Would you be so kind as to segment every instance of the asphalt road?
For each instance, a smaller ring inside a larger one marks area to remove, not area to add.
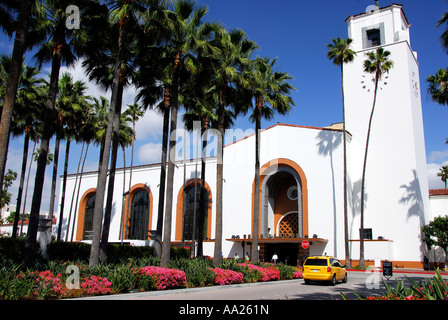
[[[306,285],[303,279],[260,283],[208,287],[151,292],[146,292],[104,296],[85,298],[89,300],[185,300],[191,301],[198,300],[332,300],[341,299],[341,292],[350,298],[356,298],[354,293],[364,296],[379,295],[386,291],[382,279],[382,273],[370,271],[366,272],[354,271],[348,271],[348,283],[339,283],[335,286],[331,286],[325,283],[314,283]],[[390,280],[386,280],[391,286],[395,286],[396,280],[402,279],[406,276],[417,282],[429,277],[432,278],[434,274],[408,273],[395,273]],[[445,275],[444,278],[448,280],[448,276]]]

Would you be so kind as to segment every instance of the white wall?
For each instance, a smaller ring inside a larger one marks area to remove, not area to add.
[[[395,41],[394,32],[404,26],[404,17],[398,7],[391,10],[385,10],[373,15],[349,19],[349,33],[354,39],[353,48],[358,51],[354,62],[345,65],[344,74],[344,81],[346,104],[346,118],[347,130],[353,135],[350,147],[350,179],[352,183],[354,215],[351,225],[351,239],[359,239],[360,211],[359,203],[362,172],[368,124],[373,102],[374,85],[371,75],[363,72],[363,63],[366,58],[365,53],[370,50],[360,50],[361,28],[377,23],[384,22],[386,43],[383,48],[391,52],[390,59],[394,61],[394,67],[380,83],[372,125],[367,164],[365,195],[366,193],[364,228],[372,228],[374,240],[379,236],[393,241],[394,255],[395,259],[409,261],[422,261],[420,234],[420,228],[428,219],[429,212],[428,191],[420,91],[418,76],[418,64],[407,40]]]

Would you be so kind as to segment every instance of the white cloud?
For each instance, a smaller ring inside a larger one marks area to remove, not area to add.
[[[446,166],[448,165],[448,161],[444,161],[446,162],[438,163],[428,163],[427,166],[428,182],[430,190],[431,189],[440,189],[445,187],[444,183],[437,175],[437,174],[440,170],[441,167]]]
[[[433,151],[429,154],[428,159],[428,161],[432,163],[435,162],[442,160],[444,160],[448,159],[448,150],[444,150],[446,151]]]
[[[142,163],[159,163],[161,158],[162,143],[151,143],[151,142],[145,144],[139,148],[138,154],[139,160]]]
[[[154,110],[147,110],[142,118],[139,119],[136,123],[136,140],[141,141],[147,139],[154,139],[162,135],[163,125],[163,116],[158,113]]]

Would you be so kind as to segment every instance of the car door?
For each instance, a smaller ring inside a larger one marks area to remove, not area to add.
[[[341,280],[344,279],[345,274],[345,270],[342,265],[340,261],[336,259],[333,261],[334,267],[336,270],[336,276],[337,280]]]

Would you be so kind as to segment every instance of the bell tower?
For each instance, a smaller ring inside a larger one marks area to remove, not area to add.
[[[350,236],[352,240],[360,240],[360,198],[362,173],[368,126],[374,98],[374,75],[364,72],[363,63],[367,58],[366,53],[374,51],[379,47],[391,52],[389,57],[395,65],[380,81],[372,123],[366,167],[364,229],[368,229],[373,242],[365,241],[365,259],[375,259],[373,245],[386,246],[380,250],[390,251],[390,260],[409,261],[422,261],[423,248],[420,238],[420,227],[427,223],[429,216],[429,208],[428,183],[426,169],[426,157],[422,113],[419,74],[419,65],[416,53],[411,49],[410,34],[410,24],[401,4],[394,4],[384,7],[380,7],[377,0],[376,5],[367,7],[367,12],[349,16],[346,20],[348,27],[348,37],[353,40],[351,49],[357,53],[354,62],[344,65],[344,84],[346,119],[346,129],[352,136],[347,151],[349,179],[348,183],[353,188],[349,191],[349,203],[352,209],[352,228]],[[352,259],[359,259],[359,245],[352,242]],[[377,239],[389,240],[381,242]]]

